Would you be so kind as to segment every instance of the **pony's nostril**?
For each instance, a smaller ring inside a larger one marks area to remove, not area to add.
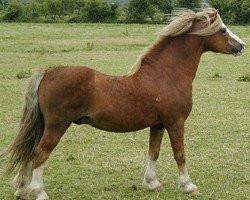
[[[233,50],[234,53],[241,52],[244,48],[244,44],[242,43],[238,43],[238,44],[234,46],[232,50]]]
[[[241,55],[244,51],[245,47],[245,44],[243,43],[237,43],[237,44],[233,46],[232,51],[233,55],[237,56]]]

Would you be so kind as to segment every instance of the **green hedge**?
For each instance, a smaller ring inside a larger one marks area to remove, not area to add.
[[[17,0],[0,0],[0,20],[4,22],[46,22],[50,23],[57,22],[65,22],[72,23],[89,22],[94,23],[98,22],[113,23],[164,23],[173,9],[180,7],[187,8],[195,8],[207,6],[200,0],[135,0],[128,1],[127,4],[107,3],[102,0],[31,0],[24,3]],[[211,6],[219,9],[219,11],[225,23],[230,24],[250,24],[250,0],[210,0]]]

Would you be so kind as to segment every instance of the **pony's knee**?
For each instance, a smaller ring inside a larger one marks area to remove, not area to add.
[[[185,163],[186,162],[184,153],[177,153],[179,154],[175,154],[174,157],[178,165],[184,165]]]

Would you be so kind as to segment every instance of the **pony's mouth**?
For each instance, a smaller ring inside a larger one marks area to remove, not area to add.
[[[234,52],[233,54],[235,57],[240,56],[242,55],[245,49],[246,48],[242,48],[242,50],[237,52]]]
[[[235,56],[241,56],[243,53],[245,49],[245,45],[244,44],[240,44],[236,46],[232,49],[234,57]]]

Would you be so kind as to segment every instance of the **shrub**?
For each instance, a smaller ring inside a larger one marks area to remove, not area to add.
[[[85,17],[84,15],[86,22],[113,22],[118,19],[118,5],[116,4],[111,4],[98,0],[91,0],[87,2],[85,8],[84,7]]]
[[[127,22],[132,23],[145,23],[152,20],[154,15],[156,11],[155,7],[150,3],[150,0],[130,0],[127,9]]]
[[[12,22],[19,21],[19,20],[23,13],[23,4],[21,3],[17,0],[13,0],[9,2],[8,3],[4,13],[2,17],[2,20],[8,22]]]
[[[178,0],[177,2],[177,6],[179,7],[192,9],[195,8],[199,8],[201,5],[202,1],[200,0]]]
[[[20,15],[20,21],[25,22],[37,22],[39,17],[41,14],[41,4],[40,4],[36,2],[32,1],[27,3],[26,3],[24,7],[23,8],[23,12],[21,17]]]

